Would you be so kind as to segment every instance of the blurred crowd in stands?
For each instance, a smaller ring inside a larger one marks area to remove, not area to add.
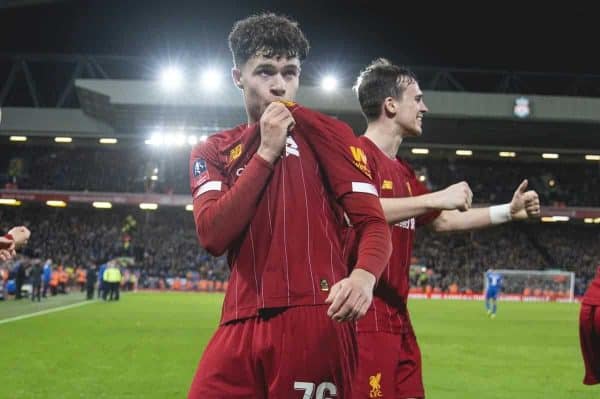
[[[134,275],[135,286],[140,288],[192,290],[223,290],[229,274],[225,256],[215,258],[199,247],[195,234],[192,214],[180,208],[161,208],[156,211],[144,211],[131,207],[118,207],[108,210],[71,206],[61,209],[29,205],[18,207],[0,207],[0,231],[18,223],[33,227],[30,242],[18,259],[0,264],[0,274],[6,282],[18,274],[50,259],[53,269],[64,271],[66,287],[79,285],[78,270],[85,270],[92,263],[99,266],[118,257],[132,260],[122,267],[124,289]],[[600,262],[600,224],[580,225],[569,223],[536,223],[517,223],[490,229],[466,233],[441,235],[432,233],[426,229],[419,229],[415,243],[411,281],[415,290],[434,289],[439,292],[480,292],[483,288],[483,273],[489,269],[516,269],[533,270],[556,269],[571,271],[576,273],[575,295],[582,294]]]
[[[145,192],[189,194],[189,180],[187,168],[188,147],[165,151],[147,146],[141,151],[95,148],[79,148],[75,150],[67,148],[27,146],[27,148],[9,147],[0,148],[0,186],[6,188],[85,191],[123,192]],[[410,163],[434,191],[465,179],[471,185],[475,203],[493,203],[509,201],[514,190],[524,177],[529,179],[530,187],[539,192],[541,204],[563,206],[600,206],[600,166],[599,162],[557,163],[550,161],[526,163],[511,159],[500,159],[494,161],[463,158],[433,159],[429,157],[408,159]]]

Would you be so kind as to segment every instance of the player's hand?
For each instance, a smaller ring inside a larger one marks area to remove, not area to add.
[[[452,185],[443,190],[434,193],[436,197],[433,207],[440,210],[454,210],[456,209],[463,212],[471,209],[473,194],[467,182],[463,181]]]
[[[541,213],[540,208],[540,204],[538,194],[533,190],[527,191],[528,180],[524,179],[514,193],[510,206],[511,218],[514,220],[523,220],[529,218],[539,218]]]
[[[31,234],[29,230],[24,226],[15,226],[7,233],[13,236],[15,248],[18,249],[27,244]]]
[[[256,153],[270,163],[274,163],[281,154],[285,146],[288,131],[293,128],[295,122],[291,113],[286,106],[279,102],[273,102],[267,106],[260,119],[260,123],[261,143]]]
[[[6,261],[11,259],[15,254],[14,248],[13,250],[4,249],[0,249],[0,261]]]
[[[356,320],[365,315],[372,302],[373,296],[373,291],[376,280],[375,276],[369,272],[359,268],[353,270],[349,277],[343,279],[332,286],[330,293],[325,303],[331,304],[327,312],[328,316],[339,322]]]

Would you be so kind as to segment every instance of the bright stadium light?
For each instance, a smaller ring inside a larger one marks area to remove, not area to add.
[[[567,216],[545,216],[547,217],[542,217],[541,220],[543,222],[566,222],[570,220],[571,219]]]
[[[163,69],[160,74],[160,83],[163,88],[168,91],[176,91],[180,89],[183,85],[183,81],[184,79],[182,70],[176,66],[170,66]]]
[[[11,199],[4,198],[0,199],[0,205],[15,206],[20,206],[22,202],[15,199]]]
[[[456,155],[463,156],[472,156],[473,153],[472,150],[456,150]]]
[[[592,218],[584,218],[584,223],[594,223],[594,219]]]
[[[151,178],[152,181],[156,181],[158,180],[158,176],[156,175],[152,175]]]
[[[165,137],[160,130],[156,130],[151,136],[150,139],[145,140],[145,143],[149,145],[157,146],[161,146],[165,144]]]
[[[72,142],[72,138],[70,137],[55,137],[54,141],[58,143],[70,143]]]
[[[422,182],[426,181],[426,176],[424,175],[420,175],[418,178],[419,181]]]
[[[100,144],[116,144],[118,143],[118,139],[116,138],[100,138],[99,141]]]
[[[321,83],[321,87],[324,91],[331,92],[335,90],[338,86],[338,82],[336,78],[335,77],[331,75],[327,75],[322,79]]]
[[[516,153],[514,152],[505,151],[501,151],[500,153],[499,151],[499,156],[502,157],[516,157]]]
[[[187,212],[188,211],[193,211],[193,205],[191,204],[187,204],[185,208]]]
[[[154,203],[140,203],[139,205],[140,209],[145,210],[155,210],[158,208],[158,204]]]
[[[202,72],[200,82],[201,80],[201,87],[209,91],[213,91],[218,89],[222,86],[223,77],[221,73],[216,69],[210,68]]]
[[[9,140],[12,142],[23,142],[27,141],[27,137],[25,136],[10,136]]]
[[[52,207],[66,207],[67,205],[68,204],[64,201],[60,200],[48,200],[50,201],[46,201],[46,205]]]
[[[99,201],[97,202],[93,202],[92,205],[94,208],[103,209],[111,209],[112,207],[112,206],[111,202],[103,202]]]
[[[200,137],[200,141],[204,142],[205,141],[206,141],[208,137],[207,135],[203,135]]]
[[[586,160],[593,161],[600,161],[600,155],[592,154],[586,154],[585,157]]]
[[[182,134],[176,134],[174,138],[174,144],[177,146],[183,146],[186,142],[186,136]]]
[[[187,139],[188,144],[192,146],[196,145],[198,141],[197,137],[194,135],[189,135]]]
[[[542,158],[547,159],[557,159],[559,158],[559,154],[557,153],[543,153],[542,156]]]
[[[425,148],[412,148],[411,151],[413,154],[417,154],[424,155],[429,154],[429,149]]]

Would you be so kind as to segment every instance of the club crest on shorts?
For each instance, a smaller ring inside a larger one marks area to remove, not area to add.
[[[381,372],[379,372],[375,375],[369,377],[369,384],[371,388],[369,396],[371,398],[379,398],[383,397],[383,395],[381,391]]]
[[[329,290],[329,285],[327,280],[325,279],[321,279],[320,282],[320,290],[326,292],[330,291]]]

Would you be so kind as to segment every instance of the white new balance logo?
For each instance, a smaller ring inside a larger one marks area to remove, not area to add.
[[[293,155],[299,157],[299,152],[297,143],[294,141],[293,137],[289,136],[288,136],[286,140],[286,157],[290,155]]]

